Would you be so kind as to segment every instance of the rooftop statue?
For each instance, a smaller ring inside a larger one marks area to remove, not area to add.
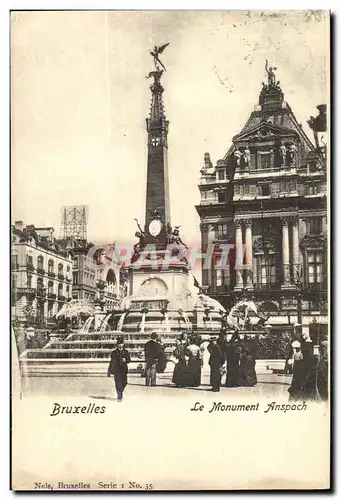
[[[276,67],[269,67],[269,70],[268,67],[268,60],[266,60],[265,70],[266,70],[268,77],[268,87],[275,87],[276,85],[276,77],[274,71],[278,70],[277,69]]]
[[[154,50],[149,53],[153,56],[154,60],[154,64],[157,71],[160,71],[160,67],[162,67],[165,72],[166,70],[166,69],[164,65],[161,61],[159,57],[159,54],[161,54],[169,44],[170,43],[167,43],[163,45],[158,47],[156,46],[154,46]]]

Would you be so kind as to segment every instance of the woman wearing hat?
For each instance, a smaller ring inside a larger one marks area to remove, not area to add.
[[[177,361],[174,369],[172,381],[177,387],[187,387],[189,378],[188,373],[188,362],[189,358],[187,350],[188,344],[188,336],[187,332],[183,332],[177,342],[177,344],[173,354]]]
[[[112,351],[110,363],[108,369],[108,377],[113,374],[114,376],[115,384],[117,395],[117,401],[121,402],[123,397],[123,393],[127,383],[128,363],[131,361],[129,352],[125,349],[124,344],[124,340],[121,336],[117,338],[117,347]]]

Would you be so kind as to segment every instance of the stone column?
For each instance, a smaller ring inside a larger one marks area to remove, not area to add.
[[[289,247],[289,228],[288,224],[289,222],[288,218],[282,218],[282,255],[283,277],[283,282],[281,286],[284,287],[290,286],[290,270]]]
[[[243,259],[242,236],[242,225],[240,220],[235,220],[234,225],[235,223],[235,262],[236,280],[236,284],[235,289],[237,290],[243,289]]]
[[[295,217],[293,220],[292,231],[292,259],[293,263],[292,267],[293,281],[297,285],[300,281],[301,277],[300,262],[299,239],[299,218]]]
[[[245,261],[246,267],[245,271],[246,281],[246,289],[253,289],[253,262],[252,239],[252,220],[245,220]]]

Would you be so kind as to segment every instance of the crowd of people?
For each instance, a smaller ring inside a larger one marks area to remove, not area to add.
[[[202,370],[205,353],[209,354],[210,380],[211,389],[214,393],[219,391],[222,384],[222,377],[226,375],[225,387],[255,386],[257,382],[255,369],[256,357],[256,342],[248,335],[241,336],[236,331],[228,342],[223,331],[219,336],[209,337],[208,341],[197,335],[191,335],[187,332],[183,332],[177,341],[171,359],[174,363],[174,368],[172,381],[177,388],[192,387],[199,387],[201,384]],[[145,359],[145,368],[141,371],[147,386],[155,386],[158,373],[164,372],[167,362],[165,347],[157,333],[153,332],[144,349]],[[117,337],[117,347],[112,353],[107,376],[114,375],[118,401],[122,400],[123,392],[127,382],[128,363],[130,362],[130,356],[124,345],[124,337]]]
[[[248,334],[242,335],[235,331],[229,340],[224,332],[217,336],[204,339],[200,336],[184,332],[179,336],[171,359],[174,363],[172,382],[177,388],[192,387],[199,387],[201,383],[203,361],[206,354],[209,354],[210,379],[211,391],[216,392],[220,391],[223,376],[227,375],[223,385],[227,387],[251,387],[256,385],[257,379],[255,368],[257,353],[257,344],[255,339]],[[327,341],[320,342],[320,346],[314,345],[308,333],[304,333],[299,336],[300,340],[295,340],[291,343],[288,364],[292,366],[292,382],[289,390],[289,401],[328,400],[328,356]],[[157,374],[164,372],[167,364],[167,358],[165,352],[165,347],[158,335],[154,332],[144,346],[145,362],[145,368],[142,373],[146,386],[156,386]],[[130,355],[124,344],[124,340],[121,335],[117,340],[117,347],[112,352],[107,376],[114,375],[118,402],[122,400],[124,390],[127,384],[128,365],[131,360]]]
[[[288,390],[289,394],[289,401],[297,401],[302,400],[307,401],[328,400],[328,342],[325,340],[318,345],[314,345],[307,331],[301,335],[299,340],[297,339],[292,342],[290,352],[288,358],[288,364],[292,366],[292,370],[293,374],[291,386]]]

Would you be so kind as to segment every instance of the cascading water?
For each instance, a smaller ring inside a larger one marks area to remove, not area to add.
[[[100,327],[100,332],[105,332],[108,325],[108,322],[110,318],[112,315],[112,313],[111,313],[107,315],[104,319]]]
[[[125,317],[127,313],[123,313],[120,317],[117,325],[117,331],[121,332],[122,330],[123,325]]]
[[[88,318],[84,324],[82,330],[81,328],[81,333],[88,333],[92,323],[94,320],[94,316],[92,316]]]
[[[141,333],[144,333],[145,331],[145,318],[146,314],[145,311],[142,315],[141,326]]]
[[[183,310],[183,315],[186,326],[187,329],[190,330],[192,329],[192,326],[186,313]]]

